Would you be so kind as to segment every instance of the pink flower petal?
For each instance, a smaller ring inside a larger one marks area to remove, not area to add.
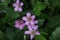
[[[40,32],[36,31],[35,33],[36,35],[40,35]]]
[[[26,16],[21,18],[24,19],[22,20],[27,21],[27,17]]]
[[[24,5],[22,1],[20,4],[20,6],[23,6]]]
[[[16,25],[15,23],[15,27],[18,28],[21,26],[17,24]]]
[[[15,7],[14,10],[17,11],[18,11],[18,7]]]
[[[35,19],[35,15],[34,15],[32,16],[31,17],[33,21]]]
[[[24,27],[25,26],[20,26],[19,28],[21,31]]]
[[[16,3],[19,4],[19,0],[16,0]]]
[[[32,40],[34,37],[34,35],[30,35],[30,39]]]
[[[28,25],[29,25],[29,21],[26,21],[25,24]]]
[[[32,16],[31,15],[28,11],[27,16],[28,17]]]
[[[32,28],[32,26],[30,25],[28,25],[28,29],[31,31],[33,31]]]
[[[38,26],[33,25],[35,26],[33,26],[34,31],[38,30]]]
[[[19,29],[22,30],[25,26],[25,24],[21,24],[23,25],[20,25]]]
[[[30,21],[31,25],[34,25],[34,21]]]
[[[16,7],[16,3],[13,3],[13,6]]]
[[[18,23],[17,19],[15,22],[16,23]]]
[[[25,34],[31,34],[31,32],[29,31],[25,31]]]
[[[37,24],[38,22],[38,20],[34,20],[34,23]]]
[[[22,10],[22,8],[19,8],[19,12],[23,11]]]

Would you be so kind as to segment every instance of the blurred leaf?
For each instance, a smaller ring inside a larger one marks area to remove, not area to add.
[[[22,30],[16,29],[15,32],[14,40],[24,40],[24,34]]]
[[[14,36],[14,32],[12,28],[7,28],[6,32],[6,36],[10,39],[8,40],[13,40]]]
[[[37,17],[38,16],[39,16],[42,10],[44,10],[46,8],[46,4],[43,3],[38,1],[37,4],[36,3],[34,8],[33,11]]]
[[[9,21],[14,19],[18,17],[19,17],[19,16],[18,12],[16,12],[12,9],[14,8],[8,8],[7,15],[6,13],[5,21]]]
[[[39,35],[40,36],[35,36],[35,40],[46,40],[43,36]]]
[[[4,31],[5,27],[5,22],[3,18],[1,18],[0,21],[0,31],[4,30],[2,31]]]
[[[53,6],[57,6],[60,7],[60,0],[53,0],[52,4],[53,2]]]
[[[8,40],[7,36],[2,32],[0,30],[0,40]]]
[[[41,13],[40,16],[41,19],[48,19],[49,17],[49,15],[45,13]]]
[[[56,6],[60,7],[60,0],[45,0],[46,3],[51,6],[55,7]]]
[[[31,0],[31,3],[33,7],[34,8],[36,4],[36,1],[35,0]]]
[[[3,4],[1,5],[8,6],[8,4],[9,4],[11,0],[2,0],[4,1],[0,3]]]
[[[41,27],[42,26],[45,20],[43,19],[39,19],[38,23]]]
[[[60,40],[60,27],[59,27],[54,30],[56,31],[53,31],[51,35],[51,39],[49,40]]]
[[[60,26],[60,16],[58,15],[55,16],[48,19],[49,23],[48,21],[47,27],[51,28],[55,28]]]

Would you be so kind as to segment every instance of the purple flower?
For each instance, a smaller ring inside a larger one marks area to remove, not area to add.
[[[25,34],[31,34],[30,37],[31,40],[33,39],[35,35],[40,35],[40,32],[38,31],[37,30],[38,27],[36,25],[33,29],[31,28],[27,28],[30,30],[26,31],[25,30]]]
[[[28,25],[28,29],[31,29],[38,30],[38,26],[36,25]]]
[[[37,20],[33,20],[35,19],[35,15],[30,16],[32,15],[28,12],[27,15],[28,16],[25,16],[22,18],[25,22],[26,25],[38,23],[38,21]]]
[[[13,3],[14,8],[15,6],[14,10],[17,11],[21,12],[22,10],[23,2],[21,2],[18,0],[15,1],[17,2]]]
[[[23,21],[21,20],[16,20],[15,23],[15,27],[20,29],[21,31],[23,29],[25,25]]]

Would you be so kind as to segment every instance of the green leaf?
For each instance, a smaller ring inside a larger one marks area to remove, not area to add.
[[[8,40],[13,40],[14,36],[14,32],[12,28],[7,28],[6,31],[6,36],[10,39]]]
[[[43,19],[39,19],[38,25],[39,24],[41,26],[42,26],[45,20]]]
[[[60,40],[60,27],[59,27],[54,30],[56,31],[53,31],[51,35],[51,39],[49,40]]]
[[[15,12],[13,8],[8,8],[7,15],[6,13],[5,21],[9,21],[17,18],[18,16],[19,18],[19,16],[18,12]]]
[[[0,3],[3,4],[1,5],[8,6],[8,4],[9,4],[11,0],[2,0],[4,1]]]
[[[42,10],[44,10],[46,8],[46,4],[43,3],[38,1],[33,10],[33,11],[37,17],[38,16],[39,16]]]
[[[43,36],[39,35],[40,36],[35,36],[35,40],[46,40]]]
[[[24,40],[24,34],[23,30],[16,29],[15,31],[14,40]]]
[[[36,4],[36,1],[35,0],[31,0],[32,7],[34,8]]]
[[[7,36],[2,32],[0,30],[0,40],[8,40]]]
[[[55,28],[60,26],[60,16],[58,15],[55,16],[48,19],[49,22],[47,23],[47,27],[51,28]]]
[[[60,7],[60,0],[45,0],[46,3],[51,6],[56,7],[56,6]]]
[[[52,6],[56,6],[60,7],[60,0],[53,0],[52,4],[54,5]]]
[[[41,19],[45,19],[49,18],[49,15],[45,13],[41,13],[40,16]]]

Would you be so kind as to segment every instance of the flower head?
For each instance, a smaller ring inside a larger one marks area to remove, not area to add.
[[[23,21],[21,20],[16,20],[15,23],[15,27],[20,29],[21,31],[23,29],[25,25]]]
[[[39,22],[37,20],[33,20],[35,19],[35,15],[30,16],[32,15],[28,12],[27,15],[22,18],[25,22],[26,25],[37,23]]]
[[[15,6],[14,10],[17,11],[21,12],[22,10],[23,2],[21,2],[18,0],[15,1],[17,2],[13,3],[14,8]]]
[[[35,28],[31,29],[33,28],[29,28],[29,30],[24,32],[26,33],[24,34],[30,34],[30,39],[32,40],[33,39],[35,35],[40,35],[40,33],[41,32],[37,31],[37,27],[35,25]]]

